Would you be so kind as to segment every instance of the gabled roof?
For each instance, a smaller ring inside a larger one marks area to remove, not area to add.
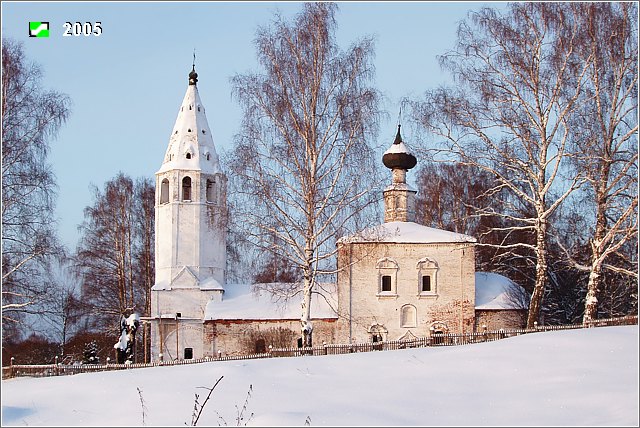
[[[205,114],[205,110],[199,95],[196,83],[190,80],[173,129],[161,169],[156,173],[161,173],[172,169],[199,170],[204,173],[212,174],[221,172],[220,166],[211,131]]]
[[[464,242],[475,243],[476,239],[471,236],[425,226],[412,222],[388,222],[370,228],[349,236],[343,237],[339,239],[339,243],[379,242],[396,243],[460,243]]]

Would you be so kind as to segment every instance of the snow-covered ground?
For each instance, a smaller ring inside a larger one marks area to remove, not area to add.
[[[312,426],[345,425],[387,426],[409,425],[432,426],[454,425],[493,426],[638,426],[638,326],[623,326],[529,334],[494,342],[452,347],[427,348],[345,355],[217,362],[179,366],[138,369],[36,379],[20,378],[2,381],[2,426],[182,426],[191,424],[195,393],[201,404],[215,381],[224,376],[203,410],[198,426],[248,425],[267,426],[303,426],[307,420]],[[243,419],[236,420],[251,389]],[[145,407],[142,411],[141,396]]]

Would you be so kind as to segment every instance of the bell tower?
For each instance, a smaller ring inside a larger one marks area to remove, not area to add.
[[[211,132],[197,88],[198,76],[194,68],[189,74],[188,87],[180,108],[161,167],[156,174],[156,217],[155,221],[156,243],[156,285],[169,288],[180,287],[217,290],[220,298],[224,290],[226,255],[226,187],[227,179],[220,167]]]
[[[202,347],[202,321],[207,303],[212,300],[222,301],[225,283],[227,215],[226,193],[227,179],[220,166],[212,135],[197,88],[198,76],[194,66],[188,77],[188,86],[179,110],[160,169],[156,173],[155,212],[155,282],[151,294],[152,358],[201,358],[205,351]]]
[[[383,190],[385,211],[384,218],[385,223],[390,222],[415,222],[415,197],[416,191],[410,188],[406,181],[406,172],[417,165],[417,160],[415,156],[409,152],[407,146],[403,143],[400,131],[400,125],[398,125],[397,134],[393,143],[389,149],[383,154],[383,164],[392,171],[392,183]]]

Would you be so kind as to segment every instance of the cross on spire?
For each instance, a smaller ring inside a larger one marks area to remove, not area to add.
[[[196,58],[195,49],[194,47],[193,56],[192,70],[189,74],[189,85],[194,85],[197,83],[198,79],[197,80],[198,75],[195,71],[195,62]]]

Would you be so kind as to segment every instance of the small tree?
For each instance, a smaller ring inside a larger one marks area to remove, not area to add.
[[[99,364],[98,349],[98,345],[95,340],[86,343],[83,353],[83,364]]]

